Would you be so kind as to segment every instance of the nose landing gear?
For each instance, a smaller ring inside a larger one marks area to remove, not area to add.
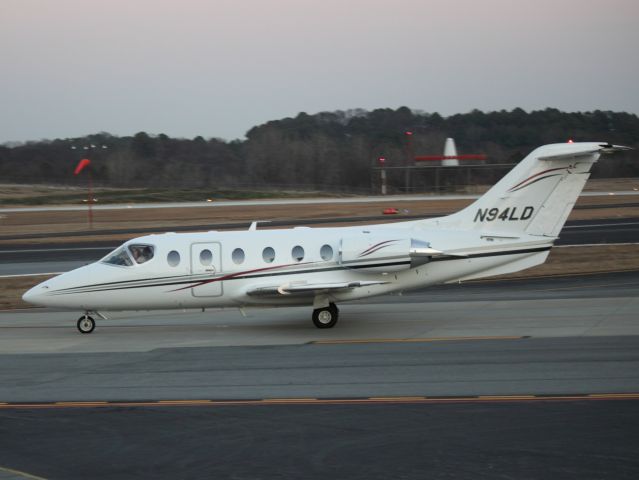
[[[98,311],[94,311],[86,310],[83,316],[80,317],[77,322],[77,328],[79,332],[83,334],[87,334],[92,333],[95,328],[95,321],[90,314],[94,314],[104,320],[108,320],[107,316],[102,313]]]
[[[92,317],[87,314],[90,312],[86,312],[83,316],[78,319],[77,323],[77,327],[81,334],[88,334],[92,332],[95,328],[95,322]]]

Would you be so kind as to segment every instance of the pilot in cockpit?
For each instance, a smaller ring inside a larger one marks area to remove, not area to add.
[[[153,257],[153,247],[146,245],[130,245],[129,249],[136,263],[141,264],[145,263]]]
[[[127,247],[124,246],[117,249],[102,260],[102,263],[120,266],[129,267],[135,265],[131,258],[138,264],[142,264],[152,259],[154,255],[154,247],[150,245],[135,244],[128,246],[128,254],[127,251]]]

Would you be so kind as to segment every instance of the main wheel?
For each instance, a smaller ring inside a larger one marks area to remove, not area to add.
[[[93,318],[87,315],[82,315],[84,316],[80,317],[77,323],[77,327],[80,333],[86,334],[90,333],[94,330],[95,326],[95,322]]]
[[[317,309],[313,311],[312,319],[314,324],[317,328],[332,328],[338,322],[339,311],[335,304],[331,303],[328,307]]]

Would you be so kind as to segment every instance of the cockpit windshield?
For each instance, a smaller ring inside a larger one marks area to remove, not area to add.
[[[102,260],[103,263],[121,266],[134,266],[134,260],[138,264],[142,264],[152,259],[154,255],[154,247],[150,245],[138,244],[132,244],[127,247],[124,246],[117,249]]]
[[[133,262],[127,252],[125,247],[120,247],[106,257],[102,261],[103,263],[121,266],[132,266]]]

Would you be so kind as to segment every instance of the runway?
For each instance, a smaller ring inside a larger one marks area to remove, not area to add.
[[[100,478],[198,478],[216,476],[227,478],[423,478],[426,470],[431,478],[636,478],[639,473],[639,320],[639,271],[612,274],[515,281],[499,281],[443,286],[341,306],[341,320],[335,328],[324,332],[311,326],[308,309],[258,309],[245,318],[235,311],[121,314],[118,318],[100,321],[93,335],[80,335],[74,328],[76,313],[39,310],[0,312],[0,479],[21,477],[3,476],[2,467],[49,479]]]

